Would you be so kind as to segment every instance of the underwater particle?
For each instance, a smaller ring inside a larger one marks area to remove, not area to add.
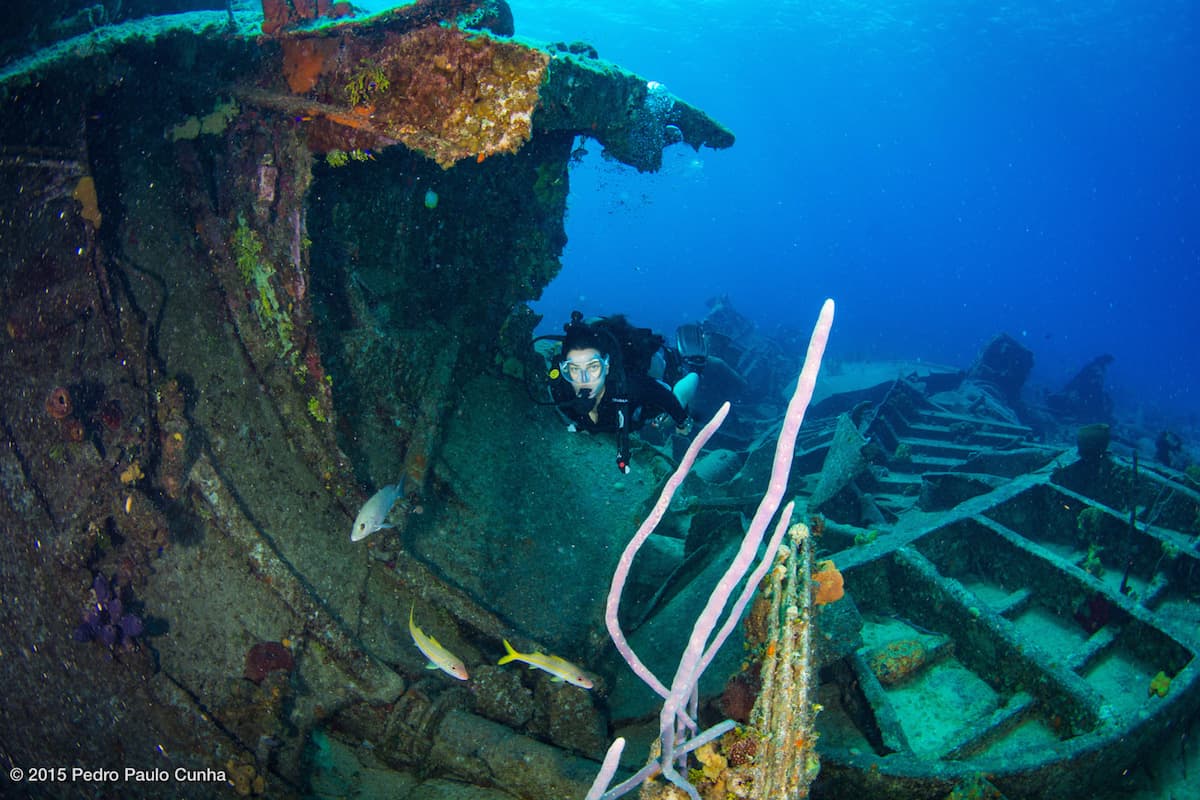
[[[52,418],[61,420],[70,415],[73,409],[73,404],[69,390],[65,387],[59,386],[52,389],[45,401],[45,408],[47,412]]]
[[[425,207],[431,210],[436,209],[439,201],[439,198],[436,192],[432,190],[429,190],[425,193],[424,202]]]
[[[281,642],[259,642],[252,646],[247,654],[244,675],[246,679],[258,684],[271,672],[280,671],[291,672],[294,666],[294,660],[290,651]]]

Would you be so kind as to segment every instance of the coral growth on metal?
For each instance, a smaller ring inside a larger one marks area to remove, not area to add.
[[[380,65],[389,76],[390,89],[379,94],[374,117],[400,141],[427,154],[444,168],[466,157],[482,158],[498,153],[515,152],[531,137],[531,118],[549,57],[544,53],[518,45],[438,27],[427,27],[401,38],[381,54]]]
[[[269,35],[305,22],[321,18],[338,18],[354,15],[350,2],[333,2],[333,0],[261,0],[264,18],[262,25],[263,33]]]
[[[480,161],[495,154],[516,152],[531,137],[531,120],[549,60],[547,53],[485,34],[435,24],[413,29],[387,29],[334,35],[294,35],[281,42],[281,73],[290,94],[254,97],[255,102],[285,110],[303,122],[310,149],[319,153],[377,150],[399,142],[428,156],[445,169],[466,158]]]

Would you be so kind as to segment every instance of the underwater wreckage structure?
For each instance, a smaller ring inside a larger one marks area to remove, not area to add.
[[[647,515],[673,467],[647,446],[634,473],[615,481],[605,444],[565,434],[555,415],[531,410],[526,386],[544,371],[528,344],[537,319],[524,307],[558,272],[572,150],[581,135],[635,170],[656,170],[667,145],[730,147],[732,134],[661,86],[599,59],[585,44],[536,45],[516,40],[504,3],[418,2],[370,17],[343,16],[344,5],[293,1],[116,21],[88,14],[82,29],[0,66],[0,311],[0,431],[0,567],[4,572],[0,749],[11,767],[44,763],[46,754],[119,776],[90,789],[152,794],[162,787],[126,781],[125,769],[199,776],[170,786],[176,797],[212,797],[211,770],[239,796],[335,795],[369,784],[397,797],[584,798],[615,730],[627,743],[616,778],[637,772],[659,731],[661,700],[612,652],[603,605],[625,538]],[[809,528],[701,677],[698,718],[801,731],[782,751],[736,730],[694,753],[686,778],[702,796],[755,796],[745,773],[788,766],[775,785],[811,777],[813,748],[822,758],[813,796],[860,786],[879,796],[938,798],[988,781],[1010,798],[1062,796],[1108,781],[1196,712],[1198,496],[1185,473],[1041,443],[1029,428],[938,401],[962,375],[913,374],[816,403],[801,430],[786,497],[799,497]],[[634,562],[619,613],[631,646],[655,675],[669,675],[765,487],[780,417],[736,406]],[[768,683],[794,701],[800,678],[775,679],[794,657],[787,631],[808,636],[819,715],[777,723]],[[397,528],[354,544],[346,534],[369,491],[406,477],[409,497],[391,517]],[[557,653],[597,673],[592,692],[498,663],[506,640],[522,652]],[[409,634],[410,617],[468,664],[469,683],[430,673]],[[814,608],[785,631],[785,609]]]

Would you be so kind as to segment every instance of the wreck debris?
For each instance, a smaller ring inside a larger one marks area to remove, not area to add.
[[[1011,407],[1019,407],[1021,392],[1034,365],[1034,356],[1032,352],[1008,334],[999,334],[985,345],[967,373],[968,379],[989,387]]]
[[[1065,418],[1078,420],[1082,422],[1114,422],[1113,412],[1114,402],[1105,387],[1106,370],[1115,359],[1112,355],[1104,354],[1094,358],[1080,369],[1076,375],[1058,392],[1050,393],[1046,399],[1049,408]]]
[[[813,547],[807,524],[795,523],[789,530],[791,549],[781,548],[777,565],[768,576],[766,593],[770,603],[767,640],[761,667],[762,687],[751,715],[751,727],[758,742],[752,764],[746,768],[751,772],[755,798],[807,798],[809,786],[819,770],[814,722],[819,708],[812,692],[815,676],[812,658],[813,588]]]

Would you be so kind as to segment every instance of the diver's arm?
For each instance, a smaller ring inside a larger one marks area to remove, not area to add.
[[[647,377],[639,387],[640,400],[643,407],[656,413],[666,413],[673,419],[677,427],[683,427],[688,424],[689,414],[669,387],[654,379]]]

